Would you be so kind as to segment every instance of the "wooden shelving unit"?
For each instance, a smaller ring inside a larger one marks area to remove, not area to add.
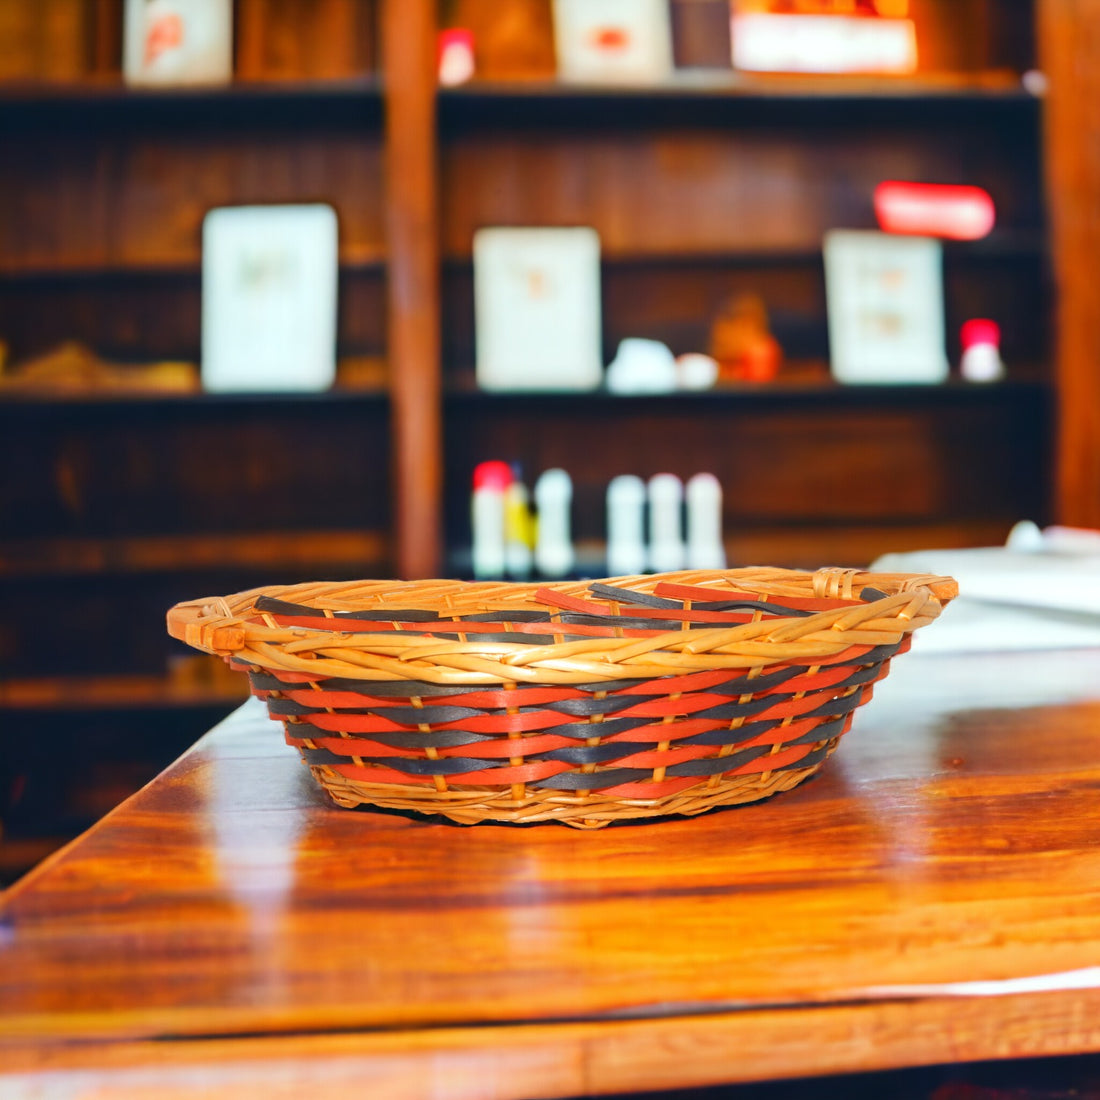
[[[1041,102],[1023,86],[1022,72],[1035,64],[1033,40],[1006,39],[994,29],[1004,4],[920,5],[933,34],[968,36],[966,63],[897,80],[820,77],[770,77],[690,69],[658,88],[569,85],[549,79],[485,79],[439,93],[438,110],[443,325],[444,454],[448,565],[460,569],[469,535],[464,489],[474,464],[491,457],[520,462],[527,476],[561,465],[575,478],[574,530],[599,570],[605,486],[615,474],[714,471],[724,485],[727,549],[732,561],[815,565],[826,559],[857,564],[888,550],[1002,540],[1016,518],[1049,519],[1052,393],[1049,262],[1042,175]],[[654,399],[623,399],[601,394],[513,396],[479,395],[470,381],[474,356],[471,239],[484,224],[595,226],[602,241],[605,362],[627,335],[660,339],[678,353],[708,349],[710,323],[731,296],[749,291],[765,298],[776,335],[792,363],[775,385]],[[884,177],[979,183],[993,194],[999,213],[998,230],[985,241],[944,249],[949,352],[956,361],[958,326],[969,316],[996,316],[1002,323],[1010,380],[995,387],[839,387],[801,364],[828,360],[821,239],[834,226],[874,228],[871,192]],[[929,54],[960,57],[958,46],[938,41]]]
[[[930,30],[930,68],[904,80],[761,77],[686,67],[662,87],[598,88],[487,70],[468,86],[436,87],[435,34],[458,10],[436,0],[300,0],[275,6],[251,0],[242,35],[265,10],[283,39],[237,43],[246,76],[224,89],[135,92],[118,77],[119,0],[102,0],[85,69],[58,80],[0,80],[0,335],[17,361],[74,338],[111,361],[198,360],[201,217],[213,205],[324,200],[337,207],[341,228],[340,357],[374,365],[374,380],[307,397],[1,392],[0,595],[9,611],[0,630],[0,661],[11,678],[160,676],[173,647],[162,631],[163,610],[176,600],[262,583],[369,574],[422,575],[464,569],[469,473],[482,458],[519,459],[528,475],[563,464],[576,479],[576,531],[594,568],[600,559],[603,489],[615,473],[714,470],[724,479],[730,558],[796,564],[857,560],[917,543],[968,544],[999,539],[1018,517],[1100,527],[1100,285],[1091,272],[1100,174],[1085,153],[1100,128],[1085,0],[919,0]],[[714,313],[737,292],[761,293],[793,368],[777,384],[661,399],[484,395],[473,387],[472,232],[486,224],[593,225],[602,235],[605,358],[625,335],[660,337],[676,351],[705,350]],[[979,183],[995,196],[1000,221],[987,241],[945,248],[949,353],[962,319],[987,314],[1002,322],[1009,381],[989,386],[841,388],[820,375],[828,353],[820,237],[831,226],[872,227],[871,188],[884,177]],[[284,49],[322,10],[332,27],[363,18],[371,33],[328,64]],[[1042,69],[1050,90],[1038,99],[1020,79],[1027,69]],[[41,643],[41,622],[63,625],[63,641]]]

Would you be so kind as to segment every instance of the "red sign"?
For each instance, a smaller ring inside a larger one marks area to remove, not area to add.
[[[975,186],[930,184],[895,181],[884,181],[874,191],[874,208],[880,227],[886,232],[961,240],[975,240],[987,236],[995,224],[995,211],[992,198],[984,189]]]

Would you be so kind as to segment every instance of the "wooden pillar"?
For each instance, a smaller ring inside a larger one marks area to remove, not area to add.
[[[1064,524],[1100,528],[1100,0],[1039,0],[1039,28],[1040,63],[1049,80],[1045,119],[1047,178],[1057,299],[1056,380],[1058,395],[1055,519]]]
[[[388,245],[388,358],[391,400],[395,561],[398,576],[416,578],[439,575],[442,549],[442,434],[440,366],[439,236],[436,178],[436,0],[382,0],[382,38],[385,111],[385,167]]]

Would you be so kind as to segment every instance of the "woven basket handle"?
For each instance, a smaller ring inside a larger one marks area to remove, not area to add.
[[[954,578],[946,576],[899,574],[869,574],[852,568],[822,568],[813,573],[814,594],[819,597],[848,599],[855,597],[856,588],[862,588],[864,584],[879,585],[895,582],[897,593],[910,592],[923,587],[943,605],[958,596],[958,585]]]
[[[245,647],[245,631],[235,618],[227,601],[220,596],[179,603],[167,612],[167,630],[170,635],[197,649],[221,655],[235,652]]]

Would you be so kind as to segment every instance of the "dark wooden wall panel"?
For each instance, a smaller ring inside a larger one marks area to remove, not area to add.
[[[0,276],[0,328],[14,362],[50,350],[62,340],[79,340],[107,359],[136,362],[175,359],[199,363],[201,330],[201,280],[198,272],[121,271],[26,278]],[[340,356],[385,356],[385,273],[379,269],[343,269],[340,277],[337,345]]]
[[[332,203],[339,215],[342,257],[350,261],[379,260],[385,253],[381,192],[382,156],[378,138],[356,131],[293,133],[274,131],[250,135],[248,142],[232,131],[160,135],[149,133],[6,133],[0,145],[0,159],[6,167],[0,178],[0,261],[5,271],[134,265],[198,265],[201,253],[201,225],[207,210],[222,205],[318,201]]]
[[[1042,224],[1038,170],[1020,169],[1021,144],[1037,137],[1023,112],[1013,125],[989,125],[979,132],[944,119],[942,126],[917,129],[890,125],[889,111],[873,125],[860,126],[846,105],[838,103],[829,125],[807,131],[777,126],[732,130],[694,129],[688,116],[680,128],[653,133],[613,130],[469,133],[445,143],[442,152],[443,248],[446,256],[468,257],[475,228],[490,225],[591,225],[599,232],[604,252],[610,256],[818,249],[828,228],[874,226],[872,197],[875,186],[886,178],[983,185],[995,197],[1001,227],[1034,230]]]
[[[245,568],[227,567],[190,572],[179,569],[144,575],[22,579],[17,582],[0,580],[0,592],[5,604],[5,616],[0,625],[0,658],[6,678],[65,676],[166,676],[172,660],[195,655],[166,634],[165,617],[169,608],[181,601],[228,594],[261,585],[351,579],[379,571],[378,563],[366,558],[361,564],[348,563],[341,567],[320,561]]]
[[[375,67],[376,16],[375,5],[371,0],[236,0],[236,74],[243,79],[333,79],[368,73]]]
[[[18,517],[19,537],[140,535],[200,532],[361,528],[384,529],[389,519],[387,405],[379,399],[181,401],[142,401],[52,407],[36,403],[0,405],[4,443],[0,473],[0,515]]]

